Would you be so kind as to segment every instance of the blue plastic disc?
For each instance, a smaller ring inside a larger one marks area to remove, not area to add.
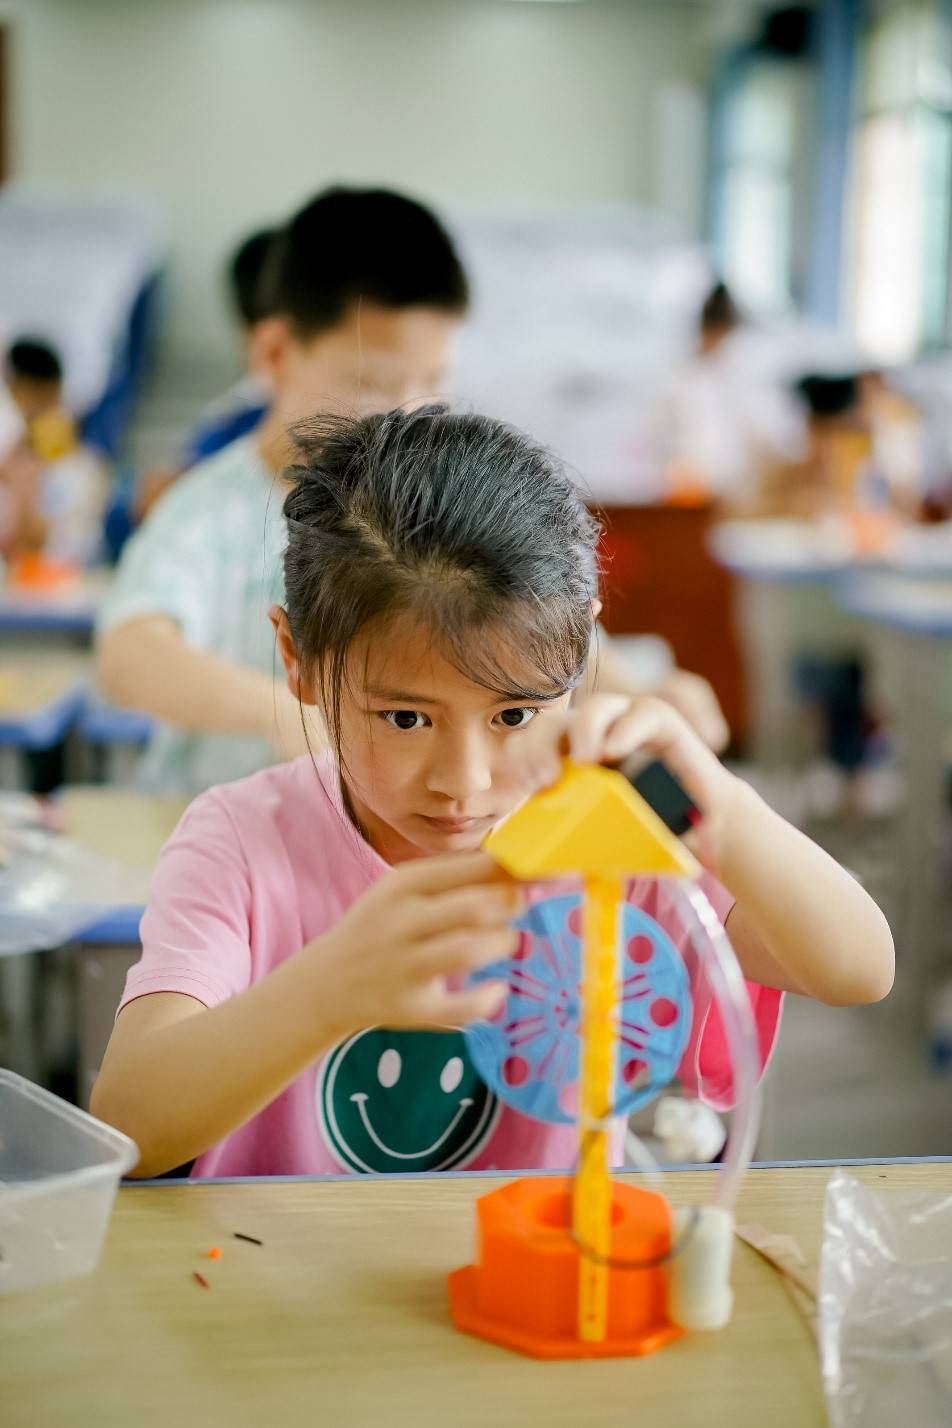
[[[565,1124],[577,1120],[578,1105],[582,898],[578,893],[553,897],[534,904],[514,925],[520,933],[520,946],[514,957],[481,970],[473,980],[507,980],[510,995],[493,1021],[476,1022],[466,1029],[469,1053],[482,1079],[506,1104],[535,1119]],[[654,1098],[676,1076],[692,1021],[689,979],[683,962],[668,934],[643,911],[627,903],[622,907],[617,1014],[617,1054],[613,1101],[605,1115],[625,1115]]]

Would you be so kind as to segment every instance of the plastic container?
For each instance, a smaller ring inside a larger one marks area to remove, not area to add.
[[[138,1162],[139,1150],[131,1139],[12,1072],[0,1069],[0,1294],[91,1271],[98,1262],[119,1180]]]

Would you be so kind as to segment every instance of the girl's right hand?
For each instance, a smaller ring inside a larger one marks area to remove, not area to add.
[[[514,954],[519,937],[510,924],[524,906],[520,887],[506,876],[486,853],[479,853],[423,859],[396,866],[365,893],[330,931],[306,946],[302,954],[310,959],[317,981],[316,992],[340,1039],[369,1026],[410,1027],[459,1026],[494,1015],[505,998],[505,983],[494,981],[465,986],[467,973]]]

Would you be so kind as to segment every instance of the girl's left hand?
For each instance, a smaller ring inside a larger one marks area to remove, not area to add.
[[[704,862],[716,864],[724,828],[739,784],[679,713],[663,699],[651,697],[632,698],[611,694],[594,694],[563,713],[539,716],[522,736],[508,740],[507,754],[516,776],[530,793],[554,784],[561,775],[561,759],[567,756],[577,763],[620,764],[641,748],[664,761],[698,806],[704,818],[704,835],[695,850]]]

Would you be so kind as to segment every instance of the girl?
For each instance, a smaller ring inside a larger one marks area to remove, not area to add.
[[[582,761],[619,761],[641,746],[665,758],[705,813],[700,850],[709,870],[708,884],[747,975],[765,1059],[774,1039],[783,989],[842,1004],[879,999],[892,985],[893,951],[888,925],[856,882],[726,770],[669,705],[605,695],[575,699],[598,613],[595,527],[573,487],[548,454],[499,423],[434,407],[301,429],[287,499],[286,608],[271,611],[290,688],[301,703],[319,706],[337,754],[283,764],[205,794],[192,804],[160,859],[142,929],[143,957],[131,974],[93,1098],[94,1112],[129,1133],[141,1147],[140,1175],[155,1175],[196,1157],[195,1176],[571,1165],[573,1129],[536,1123],[497,1103],[469,1064],[459,1027],[498,1009],[499,984],[468,985],[466,974],[514,951],[512,924],[525,896],[479,850],[483,837],[531,791],[556,778],[563,751]],[[716,1018],[699,1017],[681,1075],[729,1096]],[[634,882],[631,897],[644,902],[652,886]]]

